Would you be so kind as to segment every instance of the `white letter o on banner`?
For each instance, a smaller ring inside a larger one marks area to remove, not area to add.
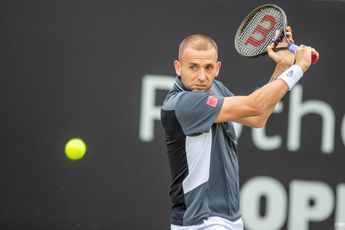
[[[255,230],[258,229],[272,230],[281,229],[283,226],[286,218],[287,202],[287,194],[285,189],[283,185],[277,180],[273,178],[269,177],[257,177],[251,179],[244,184],[241,189],[241,210],[243,218],[244,223],[246,228]],[[260,201],[261,197],[266,197],[266,211],[265,216],[260,216]]]

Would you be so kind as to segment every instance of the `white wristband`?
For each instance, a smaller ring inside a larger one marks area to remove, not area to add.
[[[303,71],[301,67],[298,65],[292,65],[292,66],[283,72],[278,78],[279,79],[283,80],[288,86],[289,90],[291,90],[296,83],[301,79],[303,75]]]

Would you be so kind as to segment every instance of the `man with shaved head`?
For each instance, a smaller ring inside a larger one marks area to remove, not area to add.
[[[185,48],[189,47],[196,50],[206,50],[214,48],[218,53],[218,48],[216,43],[213,39],[208,36],[201,34],[195,34],[187,37],[182,41],[179,47],[179,51],[178,58],[181,59],[181,55]]]
[[[243,230],[243,224],[240,212],[239,169],[237,147],[237,140],[232,122],[237,122],[250,127],[263,127],[271,114],[275,106],[281,99],[298,81],[311,64],[311,51],[317,52],[310,47],[302,47],[294,55],[285,49],[275,53],[272,43],[267,49],[269,56],[276,64],[272,77],[268,83],[247,96],[235,96],[219,81],[215,80],[219,73],[222,64],[218,59],[218,50],[216,42],[207,35],[195,34],[184,39],[179,46],[178,60],[173,61],[177,76],[174,85],[166,97],[161,110],[161,119],[166,135],[166,143],[170,166],[171,178],[171,189],[170,194],[172,202],[171,230],[195,230],[199,229],[208,230],[214,229],[219,230]],[[286,31],[288,39],[292,42],[292,34],[289,26]],[[288,41],[282,41],[280,46],[286,46]]]

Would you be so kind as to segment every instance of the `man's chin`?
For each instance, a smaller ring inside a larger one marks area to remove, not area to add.
[[[195,92],[207,92],[210,90],[207,88],[196,88],[191,91]]]

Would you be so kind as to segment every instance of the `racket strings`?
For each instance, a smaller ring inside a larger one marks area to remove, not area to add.
[[[237,46],[240,52],[245,56],[255,56],[266,52],[267,46],[271,44],[273,39],[275,35],[275,31],[283,29],[284,24],[284,20],[283,16],[281,12],[273,8],[267,7],[269,8],[264,8],[257,12],[251,17],[248,20],[246,24],[244,24],[240,34],[237,39]],[[261,31],[257,27],[261,24],[265,28],[271,25],[264,24],[261,22],[266,15],[271,16],[275,18],[275,22],[274,26],[270,29],[268,34],[264,38]],[[253,44],[248,44],[248,40],[252,37],[252,41],[257,42],[254,47]],[[260,33],[254,33],[255,29]]]

